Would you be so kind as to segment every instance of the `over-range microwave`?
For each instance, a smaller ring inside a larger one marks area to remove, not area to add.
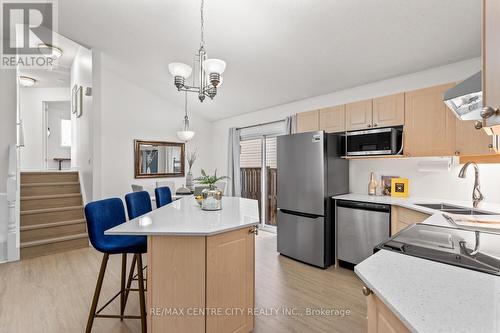
[[[355,156],[378,155],[397,155],[402,154],[403,144],[402,146],[403,138],[403,127],[389,127],[387,128],[381,128],[366,130],[347,132],[345,133],[344,142],[345,156]]]

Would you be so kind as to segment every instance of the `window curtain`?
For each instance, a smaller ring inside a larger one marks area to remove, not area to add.
[[[285,128],[286,134],[292,134],[296,132],[296,115],[291,115],[293,116],[287,116],[285,119]]]
[[[230,177],[228,187],[228,196],[241,197],[240,167],[240,130],[236,128],[229,128],[228,153],[228,177]]]

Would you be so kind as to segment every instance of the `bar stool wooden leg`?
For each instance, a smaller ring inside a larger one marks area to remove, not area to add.
[[[128,299],[129,292],[131,287],[131,284],[133,279],[136,263],[136,257],[137,256],[133,255],[131,265],[127,282],[126,289],[124,297],[124,310]]]
[[[147,333],[146,314],[145,296],[144,285],[143,272],[142,259],[142,255],[140,254],[134,254],[137,258],[137,263],[139,294],[140,307],[141,315],[141,323],[142,333]]]
[[[109,254],[104,254],[103,257],[100,269],[96,286],[90,311],[85,332],[90,333],[91,332],[93,323],[95,316],[98,303],[99,297],[101,290],[106,269],[108,260],[109,258]]]
[[[120,315],[122,316],[124,315],[125,305],[125,301],[124,303],[125,297],[125,282],[126,274],[127,254],[123,252],[122,257],[122,263],[121,280],[121,284],[120,305]],[[119,321],[123,321],[123,317],[119,319],[121,320]]]

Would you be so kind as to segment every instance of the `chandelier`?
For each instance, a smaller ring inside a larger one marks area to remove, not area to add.
[[[192,75],[192,67],[183,63],[170,63],[168,66],[169,71],[174,78],[174,84],[177,88],[178,91],[182,91],[198,93],[198,98],[202,103],[207,95],[211,100],[216,96],[218,87],[222,82],[221,74],[225,71],[226,64],[223,60],[217,59],[207,59],[207,54],[205,50],[204,33],[204,0],[201,0],[200,14],[201,20],[201,41],[197,56],[199,61],[198,86],[196,86],[193,79],[193,85],[187,85],[186,80]]]

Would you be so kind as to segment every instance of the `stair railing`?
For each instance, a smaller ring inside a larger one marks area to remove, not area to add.
[[[19,235],[19,216],[20,218],[19,196],[20,192],[18,163],[18,150],[15,144],[11,144],[9,148],[8,175],[7,182],[7,191],[6,195],[7,199],[8,214],[7,237],[7,261],[12,261],[19,260],[20,256]]]

